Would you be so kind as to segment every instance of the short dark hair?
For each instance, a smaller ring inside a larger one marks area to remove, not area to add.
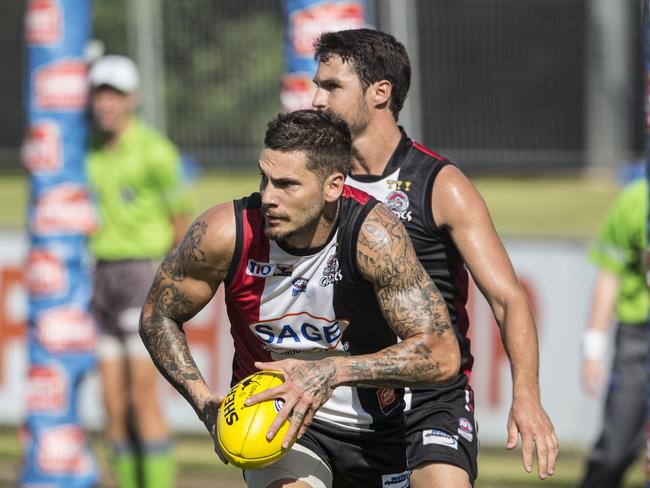
[[[355,29],[335,32],[328,32],[321,35],[314,43],[316,62],[326,62],[332,54],[339,55],[344,63],[350,63],[360,80],[365,90],[375,82],[385,79],[392,83],[392,93],[389,107],[396,121],[402,108],[410,86],[411,70],[409,58],[404,45],[398,41],[391,35],[378,30],[366,29]]]
[[[307,169],[316,174],[321,183],[330,175],[338,171],[345,175],[350,171],[352,151],[352,141],[350,131],[346,122],[342,119],[328,111],[324,111],[308,109],[285,113],[279,113],[269,122],[264,141],[266,147],[270,149],[284,152],[297,151],[304,152],[307,157]]]

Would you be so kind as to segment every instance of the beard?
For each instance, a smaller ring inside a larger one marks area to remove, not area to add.
[[[325,203],[321,197],[313,201],[310,205],[302,209],[299,215],[292,218],[287,215],[271,214],[280,220],[281,226],[270,227],[265,219],[264,232],[265,237],[271,240],[279,242],[285,242],[298,237],[314,235],[313,234],[317,227],[324,209]]]

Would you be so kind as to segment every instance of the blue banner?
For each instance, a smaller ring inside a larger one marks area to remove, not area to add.
[[[90,35],[90,0],[30,0],[27,4],[25,31],[27,50],[27,130],[22,153],[23,162],[31,177],[31,195],[28,217],[31,247],[26,264],[26,284],[29,300],[29,369],[27,381],[26,413],[23,434],[25,453],[20,483],[24,486],[91,487],[98,482],[98,470],[77,415],[78,388],[82,378],[95,362],[96,328],[88,312],[91,288],[86,257],[86,235],[96,227],[96,217],[85,183],[84,157],[86,140],[87,64],[83,54]]]
[[[314,86],[312,81],[317,66],[313,58],[313,41],[324,32],[361,28],[366,27],[368,15],[366,0],[284,0],[283,7],[285,31],[284,42],[284,58],[285,66],[281,96],[282,108],[287,111],[310,108],[314,93]]]

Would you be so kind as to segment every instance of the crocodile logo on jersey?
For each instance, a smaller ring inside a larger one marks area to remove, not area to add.
[[[410,204],[408,196],[403,191],[395,190],[389,193],[384,202],[393,213],[401,220],[409,222],[412,220],[412,214],[409,208]]]
[[[339,267],[339,263],[336,254],[333,254],[328,258],[326,266],[323,271],[323,276],[320,280],[319,284],[323,287],[333,284],[342,280],[342,272]]]
[[[306,291],[309,280],[308,278],[300,277],[293,280],[292,281],[292,296],[296,296],[300,293]]]
[[[289,264],[284,264],[278,263],[275,265],[275,269],[273,273],[273,276],[280,276],[287,277],[292,275],[293,271],[293,265]]]

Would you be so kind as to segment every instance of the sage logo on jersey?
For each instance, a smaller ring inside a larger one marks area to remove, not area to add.
[[[250,325],[251,330],[265,345],[270,351],[283,354],[294,354],[299,351],[330,350],[338,346],[343,333],[349,324],[346,320],[329,319],[312,315],[306,312],[301,312],[263,321]]]
[[[435,444],[449,447],[458,450],[458,443],[457,436],[453,436],[441,430],[437,429],[427,429],[422,431],[424,445]]]
[[[48,309],[40,315],[36,324],[36,336],[40,344],[49,351],[57,353],[72,353],[91,352],[96,348],[97,336],[93,320],[87,312],[74,306],[69,305]]]
[[[275,269],[273,273],[273,276],[280,276],[287,277],[292,275],[293,273],[293,265],[289,265],[278,263],[275,264]]]
[[[291,45],[298,56],[311,58],[313,51],[313,41],[324,32],[362,28],[365,24],[363,7],[359,3],[331,2],[319,2],[292,13],[290,19]]]
[[[57,255],[45,249],[33,248],[28,257],[26,265],[26,286],[29,294],[36,298],[40,298],[50,295],[58,295],[66,293],[69,285],[67,275],[64,264]]]
[[[87,91],[87,65],[82,59],[64,59],[46,65],[35,71],[33,81],[34,85],[33,89],[35,106],[39,109],[60,110],[66,111],[73,110],[82,110],[86,107]]]
[[[34,212],[33,225],[34,231],[39,234],[77,233],[84,234],[91,233],[97,226],[97,215],[87,192],[83,187],[73,184],[62,184],[45,192],[37,202]]]
[[[44,429],[40,434],[40,441],[37,453],[37,466],[42,473],[58,475],[70,474],[79,475],[89,473],[94,469],[94,464],[86,448],[86,437],[81,427],[71,424]]]
[[[296,296],[300,293],[306,292],[308,281],[309,283],[309,279],[302,277],[300,277],[293,280],[292,281],[292,296]]]
[[[46,366],[38,366],[34,365],[29,368],[27,384],[26,406],[28,413],[41,413],[60,414],[68,407],[68,388],[65,374],[61,368],[53,364]]]
[[[401,220],[410,222],[412,219],[412,213],[408,210],[410,205],[409,199],[405,192],[394,190],[388,194],[384,202],[393,213]]]
[[[409,485],[409,481],[410,471],[405,471],[401,473],[382,475],[382,486],[388,488],[407,488]]]
[[[62,38],[62,9],[58,0],[30,0],[27,9],[25,20],[25,38],[28,43],[33,44],[57,44]]]
[[[51,120],[34,123],[30,128],[21,150],[21,157],[24,165],[31,173],[48,172],[55,172],[60,170],[62,166],[62,147],[59,127],[57,123]]]
[[[339,264],[338,259],[335,253],[327,257],[327,262],[325,267],[323,270],[323,276],[320,280],[319,284],[323,287],[330,285],[342,280],[342,273],[339,268]]]

